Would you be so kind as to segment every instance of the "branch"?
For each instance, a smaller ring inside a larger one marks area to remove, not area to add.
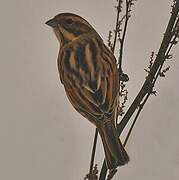
[[[155,60],[150,72],[147,77],[140,91],[136,97],[132,104],[129,108],[125,115],[121,121],[117,126],[117,127],[119,134],[120,135],[127,124],[130,118],[138,107],[140,103],[146,95],[153,87],[151,87],[154,80],[156,74],[160,66],[164,63],[165,59],[166,59],[165,54],[170,44],[171,40],[173,36],[173,30],[172,32],[179,10],[179,0],[177,0],[175,5],[173,8],[171,16],[165,33],[163,38],[162,43],[158,52],[158,54]]]
[[[125,140],[124,144],[125,146],[127,142],[134,126],[144,105],[147,101],[149,97],[152,93],[154,85],[157,79],[165,61],[169,55],[170,49],[171,51],[172,46],[176,44],[176,38],[178,38],[178,30],[176,36],[174,33],[176,27],[177,29],[179,22],[178,14],[179,10],[179,0],[175,0],[174,3],[170,19],[167,27],[160,47],[157,56],[143,85],[141,89],[130,107],[121,121],[117,126],[117,128],[120,137],[120,135],[129,121],[129,120],[139,106],[139,109],[133,122],[131,128],[130,128]],[[103,165],[101,171],[99,180],[105,180],[105,179],[107,173],[107,169],[105,161],[104,160]],[[144,96],[146,98],[143,100]],[[142,100],[144,102],[141,104]],[[173,42],[172,40],[173,37]]]

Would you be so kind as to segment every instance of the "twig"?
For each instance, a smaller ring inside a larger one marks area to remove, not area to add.
[[[118,31],[119,21],[119,17],[121,10],[121,5],[123,1],[124,0],[118,0],[117,11],[116,25],[115,30],[114,42],[113,45],[112,50],[113,54],[116,46],[117,38]]]
[[[84,179],[87,180],[87,179],[90,180],[94,180],[98,177],[95,176],[97,176],[96,171],[98,171],[97,168],[97,164],[94,168],[94,164],[95,154],[96,148],[98,136],[98,131],[96,127],[95,131],[95,135],[94,138],[92,151],[90,165],[89,172],[85,177]]]
[[[150,95],[150,93],[148,93],[144,101],[140,106],[139,104],[139,108],[137,113],[130,128],[125,139],[124,144],[123,142],[124,147],[125,147],[131,134],[135,124],[136,123],[139,116],[142,110],[144,105],[147,101]]]
[[[102,166],[99,177],[99,180],[105,180],[108,168],[107,170],[107,168],[105,160],[104,159]]]
[[[98,131],[96,127],[95,133],[93,145],[92,153],[91,157],[90,168],[89,172],[91,175],[93,168],[95,155],[96,143],[97,145]]]
[[[118,62],[119,66],[119,70],[122,74],[122,59],[123,55],[124,43],[126,33],[129,17],[128,13],[129,11],[129,4],[128,0],[126,0],[126,8],[125,17],[125,21],[123,33],[122,38],[120,42],[120,52]]]

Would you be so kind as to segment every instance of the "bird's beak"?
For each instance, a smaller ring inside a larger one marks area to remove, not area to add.
[[[44,24],[48,24],[46,25],[50,26],[54,28],[58,26],[58,25],[55,19],[51,19],[49,20]]]

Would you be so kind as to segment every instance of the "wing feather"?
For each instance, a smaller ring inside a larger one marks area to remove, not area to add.
[[[119,78],[117,69],[116,60],[113,54],[103,43],[95,40],[88,42],[85,46],[79,43],[72,48],[68,48],[59,54],[59,59],[60,63],[59,68],[60,76],[64,84],[67,95],[73,106],[83,115],[89,119],[98,119],[103,116],[107,113],[111,113],[115,109],[116,103],[115,103],[118,96],[119,82],[118,78]]]

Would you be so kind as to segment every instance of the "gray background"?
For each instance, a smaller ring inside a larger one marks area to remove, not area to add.
[[[56,62],[59,45],[51,29],[44,24],[46,20],[61,12],[73,12],[81,15],[87,19],[96,29],[106,41],[108,32],[113,26],[115,15],[114,5],[116,1],[100,0],[89,0],[91,1],[79,0],[74,1],[66,0],[28,0],[0,0],[0,51],[0,81],[1,85],[0,100],[0,179],[5,180],[52,180],[71,179],[76,180],[83,179],[83,177],[88,170],[93,136],[94,132],[94,127],[74,110],[66,98],[63,87],[59,82]],[[141,115],[130,140],[127,146],[128,152],[131,158],[131,162],[127,166],[120,168],[118,173],[114,179],[131,180],[157,180],[161,179],[166,180],[170,179],[174,180],[178,180],[179,176],[179,153],[178,130],[179,124],[178,117],[179,97],[178,92],[179,44],[173,52],[175,56],[170,64],[171,68],[165,79],[160,79],[156,89],[158,92],[158,97],[151,97]],[[138,0],[133,10],[127,37],[124,61],[124,71],[130,75],[130,82],[128,83],[129,97],[128,105],[130,104],[141,86],[146,74],[143,69],[147,67],[151,51],[157,52],[162,37],[170,14],[170,5],[173,0],[144,0]],[[99,140],[97,163],[101,162],[103,158],[103,151]]]

